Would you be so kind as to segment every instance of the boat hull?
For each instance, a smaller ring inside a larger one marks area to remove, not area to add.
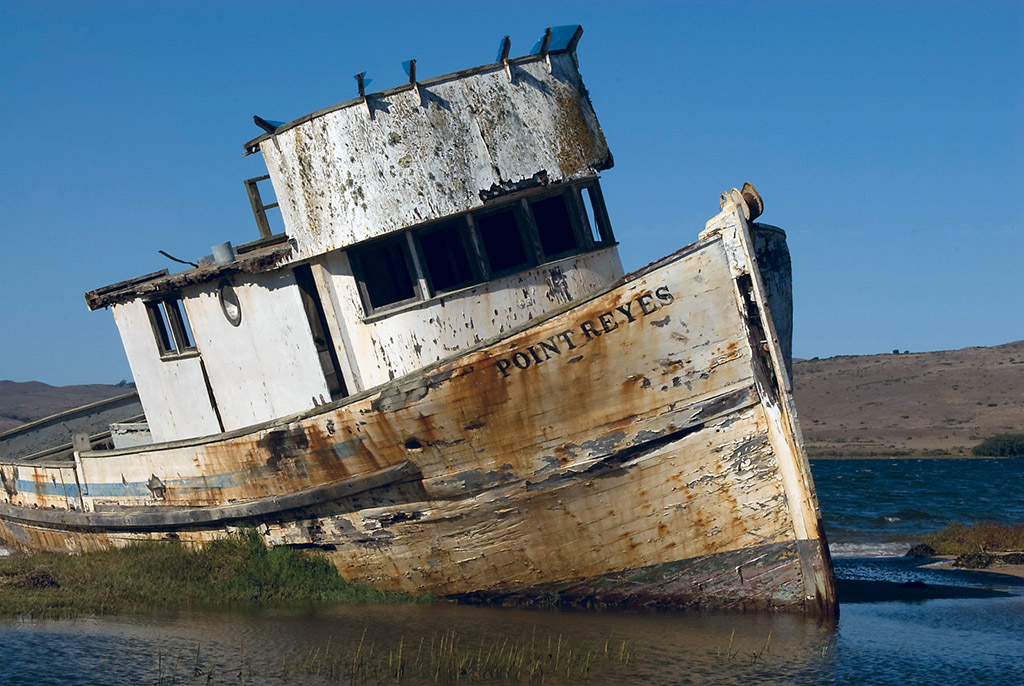
[[[604,290],[420,372],[316,410],[229,434],[127,450],[76,453],[72,463],[1,465],[0,539],[25,550],[85,551],[149,539],[203,542],[246,526],[256,527],[269,543],[319,548],[346,578],[383,588],[502,603],[789,610],[830,616],[836,609],[831,567],[770,303],[773,299],[758,268],[753,232],[740,207],[729,203],[696,242]]]

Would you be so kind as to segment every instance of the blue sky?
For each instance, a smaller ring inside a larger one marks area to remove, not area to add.
[[[5,0],[0,6],[0,142],[0,231],[0,379],[54,383],[113,383],[131,376],[110,313],[86,311],[83,292],[172,264],[158,250],[194,260],[225,239],[239,244],[258,236],[241,180],[265,172],[259,156],[241,157],[242,143],[260,133],[250,116],[285,121],[355,96],[354,73],[367,70],[377,91],[404,82],[401,61],[416,57],[421,79],[493,61],[502,35],[512,35],[512,56],[527,53],[546,26],[579,23],[586,29],[578,50],[582,74],[617,162],[602,181],[626,269],[637,267],[695,239],[723,191],[750,179],[765,197],[764,221],[786,228],[794,261],[795,355],[804,357],[993,345],[1024,338],[1024,2],[540,2],[491,3],[65,2]]]

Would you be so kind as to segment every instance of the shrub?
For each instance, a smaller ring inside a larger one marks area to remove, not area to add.
[[[977,456],[1000,457],[1015,457],[1024,456],[1024,434],[998,434],[986,439],[972,449],[972,453]]]
[[[942,530],[925,537],[924,543],[934,549],[938,554],[953,555],[997,551],[1024,551],[1024,525],[1008,526],[990,523],[977,523],[971,526],[960,524],[950,524]]]

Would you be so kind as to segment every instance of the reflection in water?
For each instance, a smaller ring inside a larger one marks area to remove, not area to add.
[[[809,683],[826,680],[833,669],[834,626],[791,616],[753,615],[700,615],[546,612],[439,605],[435,606],[344,607],[321,610],[281,610],[260,612],[190,613],[153,617],[98,618],[51,622],[41,621],[0,623],[0,637],[6,647],[0,661],[6,683],[39,684],[41,675],[49,675],[50,683],[80,683],[96,675],[111,684],[156,683],[161,672],[166,683],[176,673],[178,683],[206,683],[212,670],[212,683],[278,684],[283,683],[329,683],[328,679],[301,670],[314,651],[349,652],[363,641],[363,651],[389,652],[403,639],[408,652],[415,643],[455,631],[463,647],[471,650],[505,639],[555,643],[559,637],[576,649],[603,650],[606,641],[614,653],[627,640],[632,657],[628,665],[614,659],[594,663],[588,683]],[[554,674],[543,679],[546,684],[568,683]]]
[[[1024,654],[1024,597],[1019,586],[1007,586],[1014,595],[999,598],[844,604],[838,623],[824,623],[786,615],[548,612],[440,605],[345,607],[316,610],[282,609],[257,612],[184,612],[172,615],[48,621],[0,621],[0,682],[7,684],[136,684],[140,683],[235,684],[334,683],[327,676],[306,673],[301,665],[327,650],[339,655],[360,645],[379,656],[395,649],[401,639],[407,652],[422,638],[427,642],[453,630],[465,649],[491,645],[496,640],[568,641],[573,649],[601,649],[607,640],[613,651],[625,640],[630,643],[631,662],[595,661],[587,683],[596,684],[851,684],[1020,684],[1019,656]],[[543,679],[546,684],[576,683],[554,674]],[[400,683],[430,683],[422,679],[403,678]]]

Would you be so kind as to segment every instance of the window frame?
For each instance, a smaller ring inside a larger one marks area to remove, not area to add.
[[[194,334],[180,295],[174,295],[144,302],[160,359],[165,360],[179,359],[199,355]]]
[[[574,186],[574,198],[578,206],[578,212],[581,219],[583,232],[585,235],[587,244],[592,245],[594,249],[600,249],[617,245],[605,204],[602,190],[596,177],[587,181]],[[590,226],[590,219],[583,196],[584,192],[588,193],[597,227]],[[602,237],[600,241],[594,240],[595,228],[596,234]]]
[[[532,269],[542,263],[539,259],[537,246],[536,231],[532,225],[533,219],[524,209],[521,202],[510,202],[488,206],[469,212],[467,216],[472,224],[472,230],[475,235],[487,281]],[[478,222],[482,219],[503,213],[512,211],[516,226],[522,245],[526,261],[501,270],[494,269],[488,256],[482,232]]]
[[[345,248],[363,307],[363,320],[374,320],[391,312],[425,304],[431,300],[571,257],[609,248],[618,245],[614,237],[597,176],[583,180],[545,187],[488,202],[482,207],[390,233]],[[373,308],[366,284],[364,254],[388,241],[398,242],[406,271],[413,288],[413,296]],[[445,288],[437,288],[434,284],[422,245],[421,238],[453,224],[469,262],[472,278]],[[478,221],[483,218],[508,211],[513,212],[516,226],[527,259],[524,263],[498,271],[492,269]],[[564,200],[576,247],[566,251],[545,255],[538,226],[532,210],[532,204],[560,195]],[[588,193],[593,215],[593,225],[582,193]]]
[[[468,213],[460,217],[448,218],[411,230],[418,259],[431,297],[437,295],[456,291],[476,285],[485,281],[482,257],[478,249],[478,244],[473,235],[474,227],[470,224]],[[450,227],[454,227],[460,243],[468,262],[470,274],[468,279],[447,287],[439,288],[435,285],[423,246],[423,238]]]
[[[593,241],[587,239],[583,230],[585,217],[580,215],[580,207],[576,198],[577,193],[576,188],[572,187],[557,193],[544,194],[534,198],[524,198],[524,204],[530,215],[531,229],[535,233],[539,257],[543,263],[557,261],[576,254],[582,254],[591,250]],[[548,255],[545,251],[543,238],[532,207],[538,203],[551,200],[555,198],[562,198],[570,225],[570,231],[576,243],[572,248],[552,253]]]
[[[412,255],[407,237],[408,231],[402,231],[393,233],[347,248],[346,250],[364,309],[365,318],[424,300],[425,296],[421,280]],[[366,283],[365,277],[367,270],[364,256],[372,250],[379,249],[391,242],[397,243],[407,275],[412,285],[413,294],[409,297],[374,307]]]

